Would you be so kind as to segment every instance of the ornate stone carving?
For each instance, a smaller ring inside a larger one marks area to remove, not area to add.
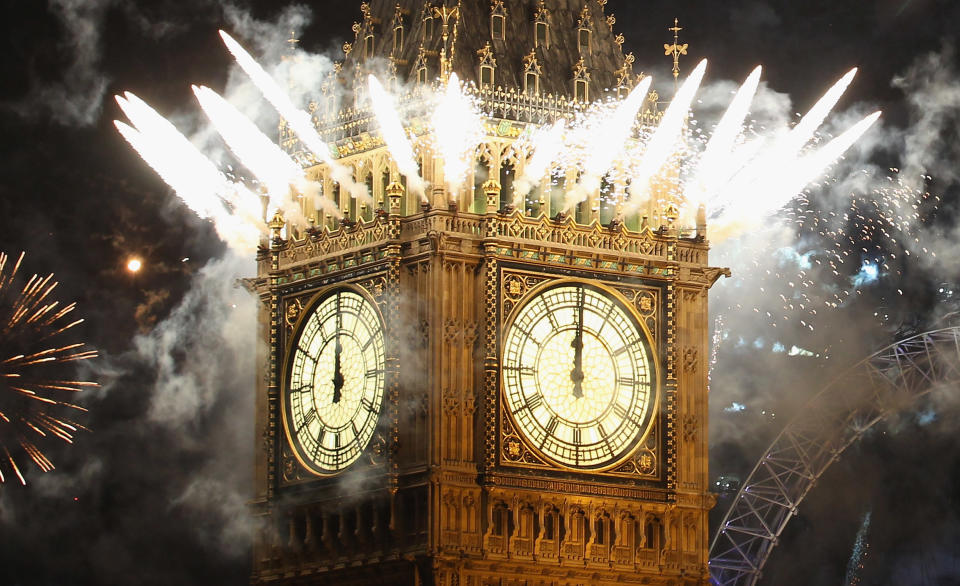
[[[696,371],[698,366],[698,350],[691,346],[687,346],[683,352],[683,368],[684,372],[691,373]]]

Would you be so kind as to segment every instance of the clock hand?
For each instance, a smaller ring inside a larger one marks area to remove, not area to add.
[[[578,293],[577,322],[576,329],[576,333],[571,345],[574,349],[574,367],[570,374],[571,379],[574,384],[572,393],[575,398],[583,398],[582,382],[584,378],[582,367],[583,332],[584,292],[582,286]]]
[[[337,323],[334,361],[333,392],[332,402],[338,405],[342,397],[342,390],[344,383],[344,379],[341,369],[341,362],[342,346],[340,340],[340,333],[342,325],[342,321],[340,311],[340,296],[338,292],[337,299]]]

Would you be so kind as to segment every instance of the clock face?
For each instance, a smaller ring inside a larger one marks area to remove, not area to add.
[[[285,389],[283,417],[288,437],[301,463],[317,474],[335,474],[357,461],[375,433],[383,401],[384,389],[384,336],[381,319],[374,305],[354,290],[344,289],[325,295],[300,322],[290,355],[288,383]]]
[[[600,469],[616,464],[632,452],[648,427],[655,398],[655,384],[652,358],[647,337],[630,311],[611,293],[584,283],[562,283],[543,290],[527,301],[518,311],[504,338],[502,372],[505,405],[517,428],[533,447],[549,460],[564,466],[585,469]]]

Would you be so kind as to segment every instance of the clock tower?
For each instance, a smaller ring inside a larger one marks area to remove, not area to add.
[[[586,2],[510,0],[446,3],[409,0],[361,4],[362,22],[311,109],[320,135],[370,199],[354,197],[332,166],[312,159],[294,135],[281,128],[285,148],[302,159],[310,177],[323,186],[322,203],[303,197],[299,224],[277,213],[270,219],[271,237],[260,247],[255,285],[261,301],[255,497],[252,507],[256,522],[253,584],[419,584],[442,585],[707,584],[708,512],[715,500],[708,490],[707,447],[708,288],[727,270],[709,267],[705,217],[699,212],[692,227],[683,226],[670,190],[655,193],[629,218],[600,191],[626,194],[626,185],[605,184],[568,209],[564,196],[577,182],[577,169],[555,170],[515,206],[513,179],[522,176],[533,155],[519,138],[558,119],[571,120],[595,99],[622,97],[637,82],[604,0]],[[426,132],[426,86],[452,72],[473,83],[471,91],[487,117],[469,177],[455,190],[443,178],[443,161]],[[405,84],[406,123],[418,134],[415,155],[429,192],[419,201],[384,144],[360,82],[379,63]],[[654,95],[636,118],[638,127],[654,126],[660,119]]]

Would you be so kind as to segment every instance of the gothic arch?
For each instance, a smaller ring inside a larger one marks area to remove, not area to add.
[[[836,378],[819,392],[787,426],[766,450],[744,483],[720,525],[711,546],[710,569],[713,583],[722,586],[753,586],[761,576],[763,567],[784,528],[816,481],[844,450],[883,418],[938,387],[960,384],[960,325],[916,335],[893,344],[868,357]]]

